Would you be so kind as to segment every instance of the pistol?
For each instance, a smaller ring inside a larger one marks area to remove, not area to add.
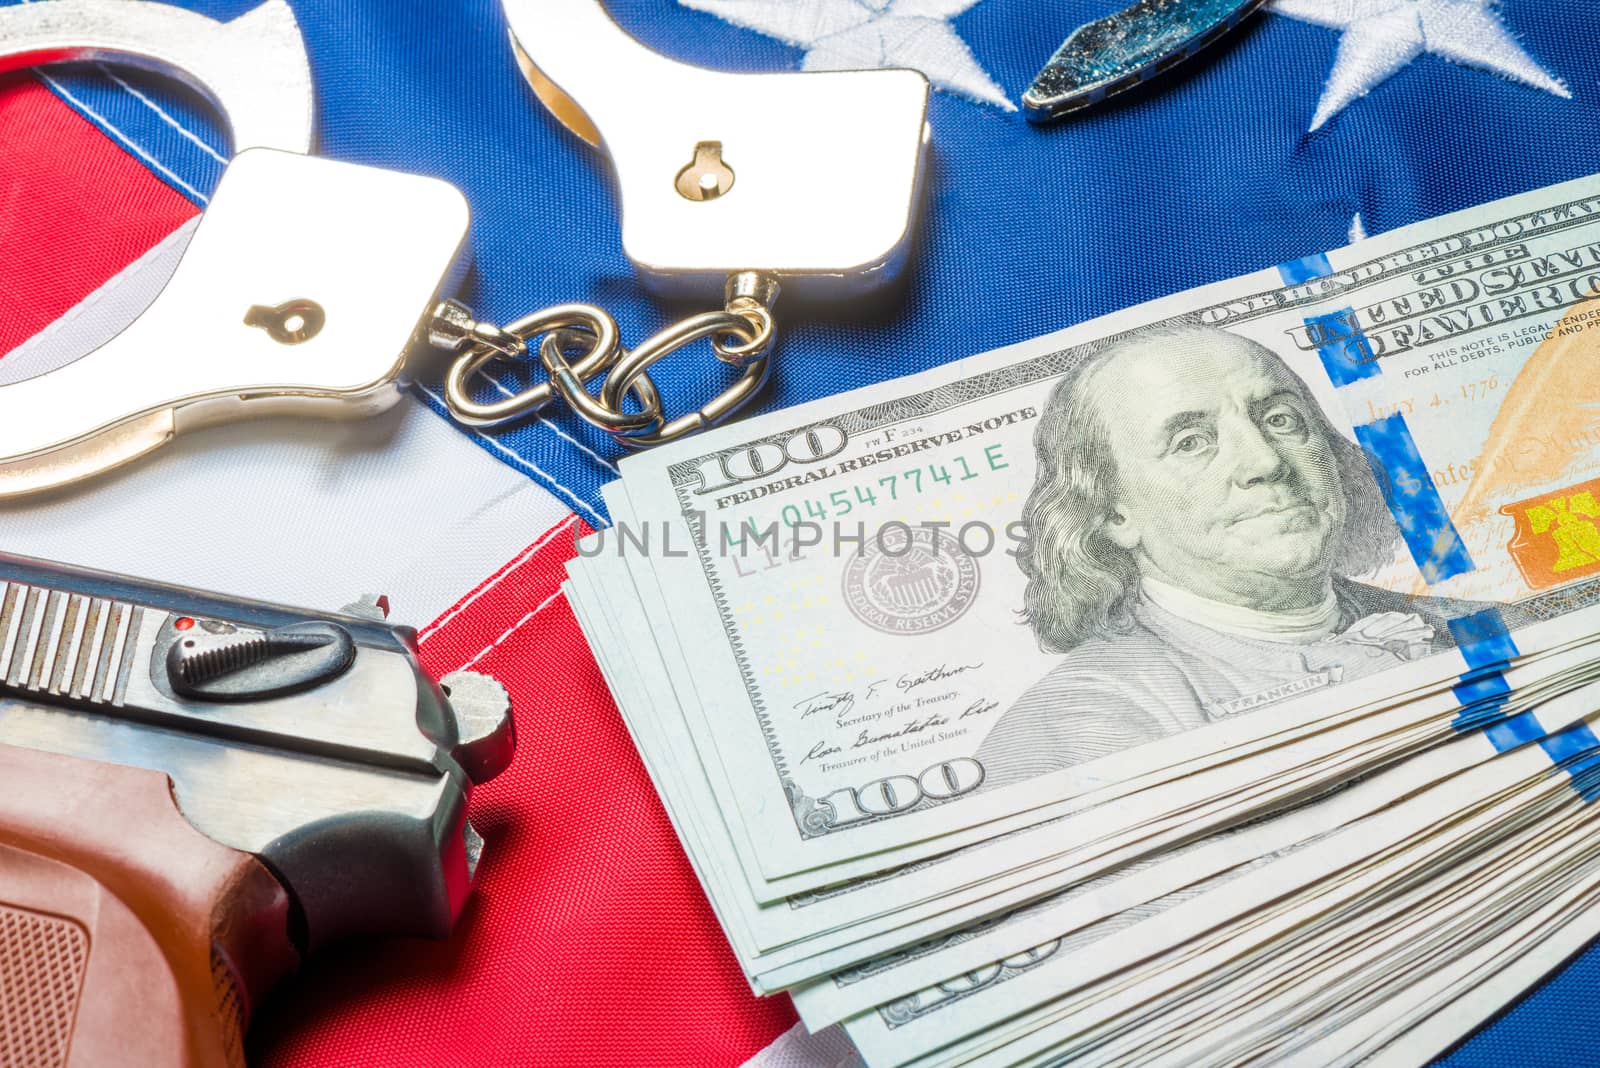
[[[460,671],[435,684],[419,667],[415,632],[356,606],[335,614],[316,613],[0,554],[0,1065],[13,1068],[120,1065],[240,1066],[251,1007],[309,954],[333,940],[372,933],[447,937],[471,888],[483,844],[465,814],[469,791],[504,770],[516,746],[509,697],[493,678]]]

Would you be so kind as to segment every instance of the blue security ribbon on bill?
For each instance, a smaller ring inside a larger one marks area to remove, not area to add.
[[[1424,579],[1432,585],[1476,568],[1452,521],[1402,412],[1395,412],[1352,428],[1358,443],[1374,473],[1381,492]],[[1342,393],[1382,374],[1381,367],[1362,332],[1354,308],[1343,308],[1303,320],[1330,382]],[[1334,274],[1327,256],[1319,253],[1280,265],[1278,271],[1285,284],[1296,285]]]
[[[1503,710],[1511,691],[1503,673],[1520,653],[1497,608],[1490,608],[1449,620],[1448,625],[1468,669],[1453,690],[1462,705],[1452,725],[1461,733],[1488,727],[1490,740],[1499,752],[1539,737],[1544,733],[1531,712],[1508,718]],[[1517,726],[1507,726],[1517,720]]]
[[[1600,797],[1600,739],[1586,723],[1580,722],[1540,740],[1539,744],[1555,765],[1567,771],[1571,777],[1573,787],[1586,802]]]
[[[1462,706],[1452,724],[1462,734],[1481,729],[1487,741],[1502,753],[1536,741],[1556,767],[1569,773],[1573,787],[1586,802],[1600,797],[1600,739],[1584,721],[1549,734],[1533,710],[1507,716],[1503,710],[1511,691],[1503,675],[1520,652],[1496,608],[1491,607],[1447,622],[1468,669],[1453,690]]]

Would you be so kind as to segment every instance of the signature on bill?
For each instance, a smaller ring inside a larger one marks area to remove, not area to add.
[[[797,701],[793,707],[799,711],[801,720],[820,714],[830,714],[837,718],[847,715],[856,703],[856,697],[853,691],[825,691]]]

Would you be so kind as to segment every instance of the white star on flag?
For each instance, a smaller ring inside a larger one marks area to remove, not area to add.
[[[908,68],[920,71],[937,88],[1010,111],[1017,108],[981,66],[949,21],[974,5],[979,0],[680,0],[680,4],[806,50],[801,69],[809,71],[890,68]]]
[[[1343,31],[1334,64],[1309,129],[1315,131],[1345,107],[1427,52],[1457,64],[1494,73],[1567,99],[1572,95],[1563,83],[1545,70],[1522,48],[1493,11],[1492,0],[1275,0],[1270,9],[1277,14]]]

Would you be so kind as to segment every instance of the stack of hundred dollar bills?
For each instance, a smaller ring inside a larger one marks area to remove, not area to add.
[[[582,541],[567,592],[690,859],[755,990],[789,993],[809,1028],[841,1025],[871,1068],[1028,1065],[1425,1064],[1600,934],[1600,554],[1600,177],[1559,185],[1179,295],[926,372],[737,423],[627,459],[605,495],[613,525]]]

